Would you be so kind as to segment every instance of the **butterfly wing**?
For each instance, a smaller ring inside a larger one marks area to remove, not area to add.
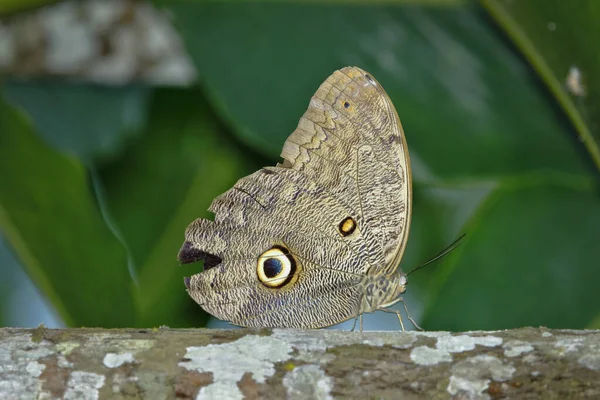
[[[404,249],[410,218],[410,172],[405,140],[399,120],[389,97],[374,78],[359,68],[348,67],[334,73],[318,88],[297,128],[285,142],[282,154],[283,162],[275,167],[267,167],[239,180],[234,187],[215,199],[209,210],[215,214],[214,221],[197,219],[186,230],[186,241],[178,256],[182,262],[205,261],[205,270],[186,281],[189,293],[206,311],[220,318],[241,326],[315,328],[334,324],[356,316],[359,312],[365,274],[393,272]],[[288,271],[283,280],[270,279],[272,272]]]
[[[333,73],[320,87],[311,100],[308,110],[301,119],[297,128],[286,141],[281,155],[284,159],[283,165],[302,172],[326,187],[339,198],[344,199],[359,208],[358,220],[367,244],[366,250],[373,268],[370,273],[391,273],[397,268],[406,246],[410,224],[412,196],[411,170],[407,144],[399,118],[389,97],[381,85],[368,72],[356,67],[348,67]]]

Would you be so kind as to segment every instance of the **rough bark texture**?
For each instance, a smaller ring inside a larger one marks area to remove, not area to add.
[[[600,398],[600,331],[579,331],[526,328],[504,331],[454,333],[442,332],[368,332],[276,330],[180,330],[170,329],[136,330],[72,329],[54,330],[42,327],[35,329],[0,329],[0,399],[64,398],[69,399],[123,398],[166,399],[177,398],[260,399],[399,398],[407,399],[428,398],[494,399],[499,398]]]

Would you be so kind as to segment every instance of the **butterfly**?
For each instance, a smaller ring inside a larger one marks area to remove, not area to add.
[[[411,169],[406,138],[393,104],[383,88],[372,75],[357,67],[346,67],[333,73],[318,88],[296,128],[284,143],[280,163],[242,178],[229,190],[214,199],[209,209],[215,215],[214,220],[197,219],[188,226],[178,258],[183,265],[201,260],[205,263],[203,271],[184,280],[188,293],[205,311],[222,320],[245,327],[321,328],[360,316],[362,331],[362,314],[379,310],[396,313],[404,331],[401,314],[389,308],[400,301],[407,287],[407,275],[398,268],[406,247],[411,219],[412,197]]]

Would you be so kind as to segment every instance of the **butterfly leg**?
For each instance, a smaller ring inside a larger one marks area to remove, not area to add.
[[[405,327],[404,326],[402,317],[399,311],[387,308],[380,308],[380,310],[388,313],[392,313],[396,315],[399,321],[401,328],[403,332],[405,331]]]
[[[403,322],[402,317],[399,311],[395,310],[393,310],[398,318],[401,328],[402,332],[405,332],[405,328]]]
[[[362,318],[362,314],[360,313],[360,309],[358,309],[355,317],[354,318],[354,322],[351,331],[352,333],[355,329],[357,320],[360,318],[360,329],[361,333],[363,331]],[[360,299],[361,303],[364,296],[365,295],[361,296],[361,301]]]
[[[400,302],[401,302],[403,306],[407,316],[409,320],[417,330],[422,331],[424,331],[424,329],[419,326],[414,320],[411,316],[405,303],[401,297]]]
[[[359,320],[360,315],[358,315],[354,318],[354,322],[352,327],[350,331],[353,332],[355,329],[358,318]],[[360,322],[362,323],[362,321]],[[360,325],[362,326],[362,324]],[[362,328],[361,329],[362,331]]]

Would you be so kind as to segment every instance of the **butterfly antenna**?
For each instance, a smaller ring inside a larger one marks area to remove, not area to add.
[[[462,240],[466,235],[466,233],[462,235],[457,239],[441,252],[437,255],[423,264],[415,268],[409,272],[408,271],[407,276],[420,269],[440,259],[455,249],[460,245]]]

